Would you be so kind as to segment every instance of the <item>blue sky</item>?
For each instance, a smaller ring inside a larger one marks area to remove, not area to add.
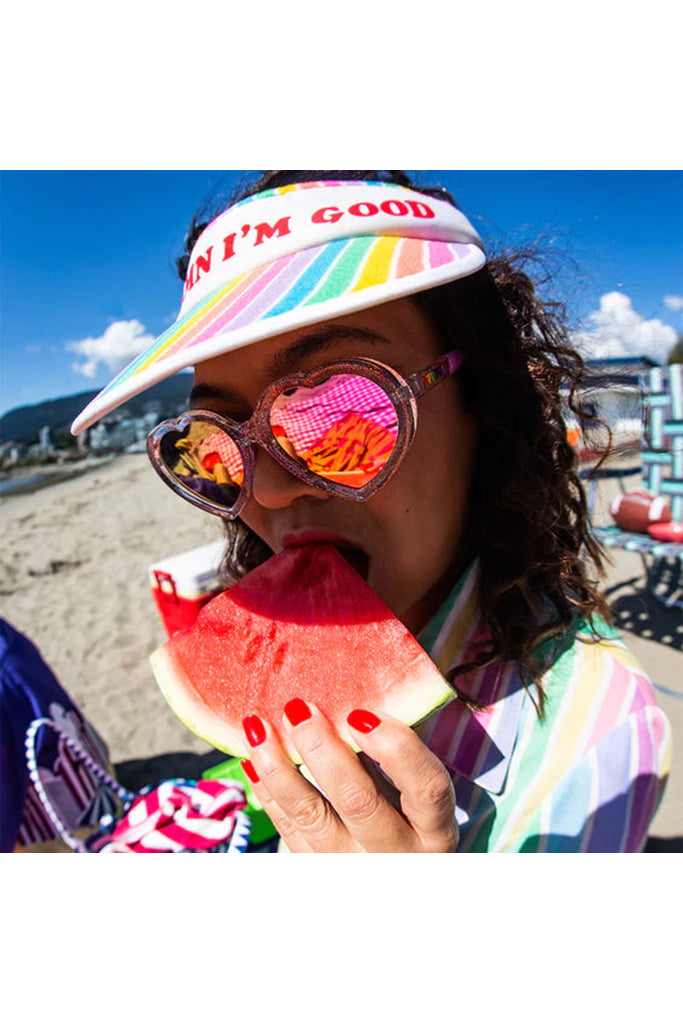
[[[160,333],[175,319],[182,289],[173,267],[192,213],[220,182],[227,192],[247,171],[10,171],[1,175],[1,345],[0,415],[11,408],[103,386],[147,337]],[[542,235],[545,243],[570,258],[566,265],[553,260],[555,295],[567,302],[583,350],[589,355],[646,354],[663,361],[683,326],[683,174],[673,171],[417,171],[418,182],[445,184],[477,227],[489,247],[520,244]]]

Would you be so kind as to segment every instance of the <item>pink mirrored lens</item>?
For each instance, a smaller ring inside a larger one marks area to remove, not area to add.
[[[383,468],[395,447],[398,431],[397,412],[390,398],[378,384],[362,376],[338,373],[315,387],[302,387],[280,394],[272,405],[270,419],[273,434],[286,453],[322,478],[354,488],[361,488],[374,479]]]

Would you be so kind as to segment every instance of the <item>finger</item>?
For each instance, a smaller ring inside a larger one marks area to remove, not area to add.
[[[310,846],[300,834],[295,833],[291,822],[263,785],[253,763],[248,760],[243,760],[241,765],[264,811],[270,819],[276,831],[287,847],[289,852],[296,853],[304,852],[308,853],[313,852]],[[285,832],[289,836],[286,840],[284,836]]]
[[[347,721],[358,744],[365,753],[377,762],[401,794],[401,808],[425,849],[434,852],[450,852],[456,849],[459,836],[455,815],[455,796],[451,779],[445,768],[411,728],[385,715],[381,717],[365,709],[358,709],[347,716]]]
[[[339,736],[330,723],[314,704],[295,698],[285,706],[283,725],[315,781],[319,785],[338,816],[359,846],[369,852],[386,852],[396,850],[409,850],[416,847],[413,831],[404,819],[381,793],[357,756]]]
[[[267,813],[290,850],[300,852],[305,847],[313,851],[334,850],[349,850],[351,842],[346,830],[324,796],[304,778],[288,756],[271,725],[254,714],[244,719],[243,726],[245,738],[250,751],[250,759],[259,779],[256,791]]]
[[[378,764],[362,751],[357,754],[358,759],[370,776],[379,792],[398,813],[402,814],[400,803],[400,793],[393,785],[389,779],[382,772]]]

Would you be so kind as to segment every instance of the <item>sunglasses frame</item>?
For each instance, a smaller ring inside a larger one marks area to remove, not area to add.
[[[192,410],[158,424],[150,433],[147,440],[147,452],[153,467],[164,482],[177,494],[203,510],[229,520],[237,518],[252,493],[254,445],[261,447],[285,470],[308,485],[348,500],[365,501],[385,485],[394,473],[411,445],[417,428],[417,400],[442,381],[453,375],[463,363],[461,352],[452,351],[430,365],[406,378],[384,363],[364,357],[329,362],[308,371],[301,371],[282,377],[267,387],[258,398],[253,414],[247,421],[239,422],[211,411]],[[327,479],[292,459],[279,443],[270,426],[270,409],[279,395],[292,388],[314,386],[337,374],[361,376],[373,382],[383,389],[396,409],[398,426],[396,442],[390,456],[375,477],[361,488],[353,488]],[[237,447],[244,465],[244,480],[234,505],[228,508],[219,505],[184,486],[166,464],[160,451],[163,438],[170,432],[180,433],[194,420],[211,423],[225,432]]]

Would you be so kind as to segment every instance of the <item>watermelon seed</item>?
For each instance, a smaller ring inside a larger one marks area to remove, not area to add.
[[[277,649],[274,656],[272,669],[274,674],[280,671],[284,662],[289,644],[286,640],[285,642],[281,643]]]
[[[246,648],[244,658],[245,663],[250,663],[256,658],[263,644],[263,639],[261,636],[257,635],[250,640]]]

